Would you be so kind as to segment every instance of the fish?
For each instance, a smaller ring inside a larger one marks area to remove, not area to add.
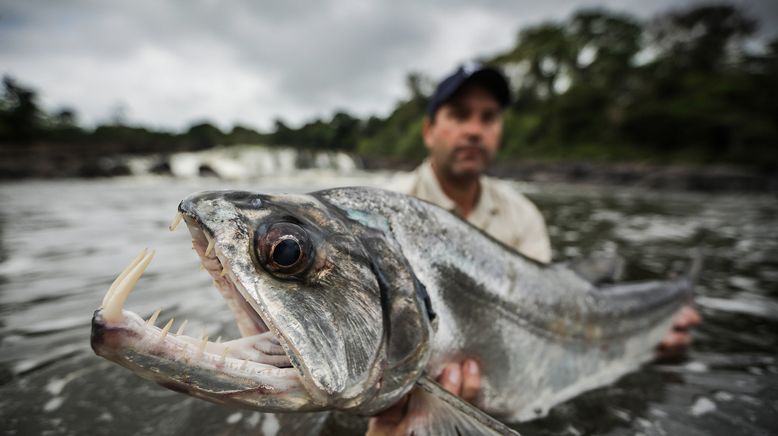
[[[208,191],[192,194],[181,201],[171,231],[183,220],[190,233],[193,247],[235,317],[242,338],[224,342],[186,336],[181,329],[172,334],[173,319],[160,328],[155,325],[159,312],[146,321],[123,307],[131,291],[154,255],[146,249],[114,281],[92,319],[91,345],[95,353],[165,387],[210,401],[268,412],[295,413],[334,411],[360,416],[378,414],[411,392],[415,434],[516,434],[503,424],[542,418],[554,406],[588,390],[607,385],[651,360],[658,344],[671,327],[674,314],[691,298],[700,263],[696,262],[688,274],[673,279],[596,285],[566,264],[543,264],[519,253],[442,208],[416,198],[376,188],[347,187],[302,194],[265,194],[242,191]],[[474,358],[481,368],[481,390],[472,405],[446,392],[433,381],[447,363]]]

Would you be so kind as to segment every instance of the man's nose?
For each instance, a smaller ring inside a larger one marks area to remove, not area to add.
[[[479,136],[483,134],[484,125],[479,117],[472,116],[467,119],[464,124],[463,128],[466,135],[471,136]]]

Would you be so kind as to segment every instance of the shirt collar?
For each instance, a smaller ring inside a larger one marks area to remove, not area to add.
[[[417,190],[414,194],[446,209],[450,211],[455,211],[455,204],[443,191],[432,168],[430,160],[426,159],[419,168],[418,173],[418,179]]]
[[[495,187],[493,181],[487,177],[480,177],[480,183],[481,189],[478,202],[473,210],[467,220],[478,227],[484,228],[491,218],[499,213],[500,209],[500,204],[499,199],[495,197]]]
[[[456,207],[455,203],[444,193],[432,168],[431,161],[427,158],[419,168],[417,189],[414,194],[440,206],[454,213]],[[492,216],[498,214],[500,209],[499,201],[494,194],[494,189],[492,181],[487,177],[481,177],[479,181],[481,190],[478,201],[475,207],[468,218],[468,221],[482,225]]]

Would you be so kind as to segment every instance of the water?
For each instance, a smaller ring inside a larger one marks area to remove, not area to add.
[[[228,183],[210,179],[132,178],[92,181],[39,181],[0,184],[0,378],[0,428],[4,434],[206,434],[271,433],[279,425],[274,418],[254,412],[223,407],[168,391],[94,355],[89,346],[90,317],[113,279],[143,247],[157,248],[157,256],[126,304],[144,317],[162,307],[160,320],[189,318],[188,332],[237,337],[230,313],[191,252],[186,231],[167,232],[179,200],[191,192],[204,189],[234,188],[269,191],[299,192],[340,185],[385,185],[387,174],[356,174],[348,178],[319,171],[303,171],[292,177]],[[521,185],[547,216],[557,261],[595,252],[619,251],[630,261],[629,278],[661,277],[683,268],[690,247],[703,247],[707,256],[696,299],[705,320],[696,333],[694,349],[685,361],[650,365],[610,386],[587,393],[554,409],[548,418],[518,426],[526,434],[754,435],[778,433],[778,202],[771,196],[723,196],[561,186]]]

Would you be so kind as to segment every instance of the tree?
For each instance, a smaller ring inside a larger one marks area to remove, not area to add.
[[[209,148],[219,144],[223,141],[225,135],[220,129],[207,122],[202,122],[197,124],[192,125],[185,134],[188,140],[193,144],[195,148],[200,149]]]
[[[336,113],[330,122],[330,126],[333,131],[331,141],[328,147],[333,149],[352,150],[356,148],[358,139],[361,132],[362,124],[360,120],[342,111]]]
[[[568,26],[570,43],[575,47],[571,54],[576,55],[576,62],[570,64],[575,77],[575,84],[585,84],[605,88],[615,88],[632,69],[631,61],[641,48],[642,27],[639,22],[630,17],[611,13],[601,10],[585,10],[574,14]]]
[[[527,68],[522,68],[521,77],[514,78],[514,82],[519,82],[522,89],[519,91],[541,99],[553,98],[556,94],[557,80],[561,79],[565,73],[570,71],[576,61],[577,53],[562,24],[552,23],[546,23],[520,31],[518,38],[517,45],[511,50],[494,58],[491,62],[507,66],[520,64],[524,64]]]
[[[688,68],[692,70],[704,72],[719,71],[732,61],[736,60],[745,52],[744,41],[755,32],[757,25],[756,21],[744,15],[742,11],[731,5],[711,5],[694,7],[690,9],[672,12],[660,17],[652,26],[653,42],[663,54],[662,62],[677,68]]]
[[[9,76],[4,76],[3,81],[3,94],[0,103],[0,140],[11,142],[28,142],[38,137],[42,129],[43,114],[38,105],[36,92],[20,85]]]

